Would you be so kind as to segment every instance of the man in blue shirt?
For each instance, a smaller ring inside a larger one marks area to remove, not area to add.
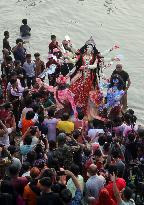
[[[23,70],[24,70],[27,81],[27,84],[28,88],[32,88],[30,87],[35,84],[36,77],[35,76],[35,70],[36,66],[34,62],[32,62],[31,58],[31,54],[27,54],[26,57],[26,61],[23,65]]]
[[[21,63],[23,65],[25,61],[26,55],[26,50],[23,46],[23,40],[21,39],[17,39],[16,41],[16,45],[12,50],[15,60],[19,60]]]

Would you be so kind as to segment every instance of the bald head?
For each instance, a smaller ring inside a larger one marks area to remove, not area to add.
[[[91,176],[98,174],[97,173],[97,166],[95,164],[91,164],[88,171]]]

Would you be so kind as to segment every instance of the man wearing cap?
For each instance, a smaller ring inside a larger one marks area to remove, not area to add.
[[[124,69],[123,71],[123,67],[122,64],[117,64],[116,67],[117,68],[113,71],[112,76],[116,74],[120,76],[122,79],[124,83],[125,87],[124,86],[125,91],[125,95],[123,95],[121,102],[122,100],[123,109],[122,107],[123,111],[126,111],[127,107],[127,91],[129,88],[131,84],[131,79],[130,81],[129,75]]]

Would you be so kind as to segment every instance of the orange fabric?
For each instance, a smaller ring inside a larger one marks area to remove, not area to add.
[[[28,120],[25,118],[23,118],[22,121],[22,132],[23,136],[24,134],[30,126],[34,126],[34,122],[32,120]]]
[[[27,205],[36,205],[37,203],[37,195],[33,192],[29,186],[30,185],[26,185],[24,189],[23,197],[25,201],[26,199]]]

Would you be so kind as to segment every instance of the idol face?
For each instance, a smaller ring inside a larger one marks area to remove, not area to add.
[[[93,47],[90,45],[88,45],[87,48],[87,53],[91,53],[93,51]]]

